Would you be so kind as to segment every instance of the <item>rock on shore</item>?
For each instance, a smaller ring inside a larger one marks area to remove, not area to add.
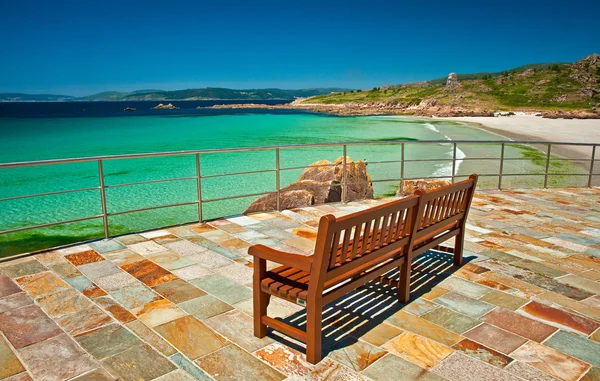
[[[318,204],[341,201],[341,187],[343,172],[343,156],[332,162],[325,160],[317,161],[304,170],[297,181],[281,189],[280,194],[280,209],[287,209]],[[360,161],[354,162],[348,155],[346,159],[347,183],[347,201],[373,198],[373,187],[366,169],[368,163]],[[255,212],[275,210],[277,206],[277,193],[273,192],[254,201],[246,210],[244,214]]]
[[[151,109],[167,109],[171,110],[175,109],[179,109],[179,107],[177,107],[170,103],[165,105],[161,103]]]
[[[422,189],[426,191],[431,191],[440,188],[444,186],[451,185],[451,182],[447,180],[418,179],[416,180],[406,180],[402,181],[401,185],[396,194],[396,196],[408,197],[415,194],[418,189]]]

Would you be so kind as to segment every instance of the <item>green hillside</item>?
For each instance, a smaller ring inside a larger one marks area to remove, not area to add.
[[[458,83],[453,86],[446,86],[447,78],[411,84],[386,86],[362,91],[341,92],[313,97],[303,102],[311,104],[376,104],[383,104],[409,107],[413,106],[428,107],[432,105],[502,110],[531,109],[550,110],[554,109],[573,110],[590,110],[600,105],[600,55],[594,54],[575,63],[569,64],[559,64],[555,63],[528,65],[498,73],[458,74]]]
[[[35,94],[13,93],[0,93],[0,102],[19,102],[42,101],[68,101],[76,98],[72,96],[63,95],[47,94]]]

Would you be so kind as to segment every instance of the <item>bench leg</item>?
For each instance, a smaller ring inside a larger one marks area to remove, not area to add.
[[[410,288],[411,266],[411,262],[412,262],[411,258],[407,258],[404,262],[399,268],[398,298],[399,302],[405,304],[410,300]]]
[[[267,326],[262,323],[262,317],[267,315],[267,308],[270,301],[270,296],[272,295],[266,293],[261,290],[261,282],[266,273],[266,261],[262,259],[257,258],[255,262],[253,290],[254,326],[254,335],[259,338],[265,337],[267,333]]]
[[[454,265],[457,266],[461,266],[462,264],[463,256],[464,234],[464,229],[461,229],[461,232],[455,237],[454,258]]]
[[[317,364],[321,360],[322,354],[322,307],[313,302],[307,304],[307,328],[306,355],[307,361],[313,364]]]

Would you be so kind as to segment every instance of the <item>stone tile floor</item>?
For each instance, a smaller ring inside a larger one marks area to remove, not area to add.
[[[316,366],[306,363],[301,345],[276,333],[259,340],[252,335],[252,258],[247,255],[249,245],[260,243],[282,250],[309,254],[313,248],[318,218],[327,213],[341,215],[381,204],[382,200],[323,205],[275,213],[262,213],[148,232],[49,252],[0,264],[0,379],[17,380],[153,380],[443,380],[599,380],[600,374],[600,189],[556,189],[512,191],[478,191],[468,221],[466,264],[456,269],[449,255],[430,251],[414,262],[411,304],[398,305],[394,288],[373,282],[325,308],[325,359]],[[303,308],[273,298],[269,312],[303,327]]]

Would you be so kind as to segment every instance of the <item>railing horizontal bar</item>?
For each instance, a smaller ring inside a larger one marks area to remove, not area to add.
[[[396,163],[400,163],[403,161],[399,160],[391,160],[387,161],[366,161],[366,164],[381,164]]]
[[[447,157],[449,158],[443,158],[425,159],[409,159],[403,161],[405,162],[428,162],[447,161],[452,161],[452,157]]]
[[[231,176],[240,175],[253,174],[258,173],[277,172],[275,171],[277,170],[274,169],[270,170],[261,170],[255,171],[239,172],[235,172],[222,174],[218,174],[201,176],[202,179]]]
[[[82,192],[95,190],[99,190],[99,187],[92,187],[90,188],[85,188],[73,190],[58,191],[27,195],[4,198],[0,199],[0,202],[21,199],[46,196],[62,194]]]
[[[534,141],[528,141],[484,140],[480,141],[466,140],[421,140],[417,141],[409,140],[396,140],[394,141],[362,142],[350,142],[305,144],[274,146],[250,147],[220,149],[192,150],[148,153],[117,155],[110,155],[75,158],[20,162],[13,162],[0,164],[0,168],[9,168],[45,165],[89,162],[105,160],[132,159],[190,155],[201,154],[245,152],[273,150],[278,148],[283,149],[293,149],[327,147],[340,147],[344,145],[357,146],[380,145],[384,144],[389,145],[414,144],[450,144],[454,143],[461,144],[489,144],[493,145],[508,144],[543,145],[551,144],[556,145],[579,146],[600,146],[600,143],[560,142]]]
[[[30,226],[21,228],[13,229],[10,230],[0,231],[0,235],[14,233],[22,231],[30,230],[47,227],[66,224],[70,223],[79,222],[95,219],[102,218],[102,215],[98,215],[94,216],[75,219],[62,221],[50,223],[35,225]]]
[[[197,205],[198,201],[196,199],[196,201],[181,203],[165,205],[156,206],[144,208],[129,210],[109,213],[107,214],[109,217],[138,212],[153,210],[165,208],[176,207],[190,205]]]
[[[195,176],[193,177],[176,178],[168,179],[150,180],[146,181],[127,183],[110,185],[106,185],[105,187],[106,189],[130,186],[149,184],[154,183],[158,183],[171,182],[178,181],[195,180],[198,178]]]
[[[324,164],[314,165],[304,166],[292,167],[280,168],[280,170],[291,170],[304,169],[314,167],[334,167],[340,164],[335,164],[331,163],[333,164]]]
[[[480,161],[481,160],[500,161],[502,159],[499,157],[495,158],[485,157],[463,157],[465,158],[457,159],[458,160],[467,161],[472,160],[476,160]]]
[[[261,196],[273,193],[277,193],[274,191],[272,192],[266,192],[251,194],[239,195],[213,199],[203,200],[201,201],[204,203],[214,202],[227,200],[232,199],[244,198],[249,197]]]

